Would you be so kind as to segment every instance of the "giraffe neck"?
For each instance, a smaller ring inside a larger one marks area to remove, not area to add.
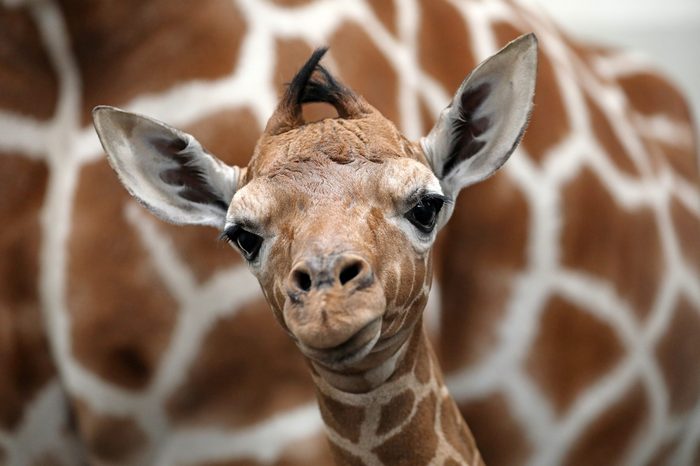
[[[432,348],[422,327],[422,322],[418,322],[408,340],[397,353],[398,357],[392,365],[395,369],[388,379],[373,389],[362,393],[345,391],[314,371],[314,377],[320,409],[337,465],[378,465],[385,466],[403,464],[460,464],[479,465],[483,463],[471,433],[444,384],[443,377]]]

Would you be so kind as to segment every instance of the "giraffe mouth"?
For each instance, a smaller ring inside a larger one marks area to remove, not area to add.
[[[360,361],[372,351],[381,334],[382,317],[380,316],[368,323],[346,341],[334,347],[322,349],[313,348],[298,342],[303,353],[309,358],[327,368],[335,371],[345,369]]]

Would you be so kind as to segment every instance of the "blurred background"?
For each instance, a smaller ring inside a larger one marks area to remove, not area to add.
[[[31,15],[24,11],[0,11],[0,153],[0,268],[0,466],[47,465],[46,457],[17,464],[14,457],[32,458],[57,445],[72,459],[74,429],[100,464],[118,464],[116,457],[146,458],[139,464],[174,464],[173,458],[198,458],[209,463],[244,458],[236,464],[267,464],[278,454],[285,465],[329,464],[309,457],[328,455],[307,368],[257,292],[257,285],[237,257],[210,230],[178,228],[156,221],[136,207],[107,165],[89,123],[90,107],[97,104],[131,105],[130,110],[152,115],[191,132],[228,163],[246,164],[277,91],[310,53],[312,43],[329,43],[343,78],[391,117],[398,117],[395,75],[357,18],[336,34],[319,34],[316,14],[294,23],[282,14],[255,15],[256,0],[155,1],[127,0],[55,0],[56,10],[40,17],[50,51],[72,51],[85,88],[82,95],[68,65],[58,60],[65,86],[60,90]],[[506,336],[533,333],[513,312],[505,279],[536,268],[526,261],[531,211],[569,225],[581,252],[571,256],[596,273],[606,258],[644,257],[634,275],[612,266],[609,279],[626,299],[645,299],[655,288],[627,285],[664,274],[653,206],[643,205],[639,217],[620,211],[598,173],[589,168],[584,176],[573,178],[561,195],[568,203],[564,221],[548,193],[533,210],[521,197],[521,191],[496,177],[462,197],[462,224],[484,227],[449,230],[452,239],[470,247],[449,255],[451,284],[440,289],[446,311],[433,321],[445,335],[442,351],[461,407],[480,441],[488,464],[538,464],[559,465],[566,461],[537,462],[538,458],[564,454],[580,436],[587,463],[599,466],[617,461],[597,436],[584,436],[590,425],[609,438],[634,434],[631,411],[645,415],[636,378],[600,396],[608,368],[576,371],[580,361],[623,358],[609,325],[560,297],[523,300],[551,316],[555,332],[542,331],[532,343],[539,355],[524,344],[511,351]],[[618,47],[645,55],[688,96],[700,130],[700,0],[518,0],[543,9],[568,33],[584,42]],[[674,299],[663,299],[659,322],[671,322],[677,335],[667,332],[658,347],[675,364],[670,374],[683,383],[696,373],[700,327]],[[696,406],[697,430],[654,413],[655,426],[639,439],[641,455],[684,453],[700,431],[700,404]],[[434,39],[430,50],[449,50],[467,35],[450,5],[459,1],[422,0]],[[67,393],[77,401],[70,417],[40,323],[42,304],[47,315],[70,315],[55,326],[56,354],[63,355]],[[560,136],[549,123],[565,121],[566,108],[556,106],[539,128],[542,148],[557,145]],[[700,223],[691,219],[679,237],[697,263]],[[446,59],[434,72],[457,84],[465,72]],[[674,147],[664,147],[661,154],[681,160],[679,171],[693,165],[690,155]],[[33,404],[37,392],[48,401],[18,429],[23,409]],[[263,26],[256,47],[242,47],[243,38],[255,21]],[[71,50],[57,19],[61,9],[72,15],[66,27],[78,46]],[[477,370],[491,353],[499,355],[485,386]],[[676,383],[674,400],[700,393],[692,384]],[[567,393],[590,388],[593,409]],[[604,417],[619,395],[626,403],[620,417]],[[258,51],[274,46],[281,63],[273,67]],[[628,154],[611,138],[616,162],[629,163]],[[239,55],[254,64],[238,77],[234,72]],[[0,5],[40,5],[42,0],[0,0]],[[687,184],[684,192],[700,218],[700,204]],[[267,38],[265,27],[276,24],[288,34]],[[391,0],[366,0],[374,9],[390,8]],[[14,92],[8,114],[3,121],[3,98]],[[267,0],[294,8],[306,0]],[[599,119],[607,132],[618,114]],[[348,0],[327,0],[335,9],[347,8]],[[591,442],[606,461],[591,459]],[[566,345],[549,344],[551,334],[559,335]],[[521,379],[527,379],[523,393],[513,389]],[[62,90],[68,103],[53,105]],[[502,331],[501,321],[510,322],[514,331]],[[547,395],[562,407],[549,409]],[[534,117],[528,135],[537,135]],[[234,5],[249,8],[246,18]],[[13,126],[20,113],[30,117]],[[597,218],[602,206],[612,213]],[[484,209],[482,199],[497,199]],[[659,100],[670,101],[664,87]],[[53,464],[81,464],[67,459]]]
[[[696,129],[700,130],[698,116],[700,112],[700,0],[590,0],[586,1],[574,0],[526,0],[526,2],[540,6],[556,19],[559,24],[577,37],[596,43],[618,46],[644,54],[665,71],[668,77],[684,91],[691,101],[696,123]]]

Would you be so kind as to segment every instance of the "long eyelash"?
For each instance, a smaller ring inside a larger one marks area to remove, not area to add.
[[[442,201],[443,204],[451,204],[455,201],[453,199],[447,196],[435,193],[431,193],[425,195],[420,198],[423,199],[433,199]]]
[[[442,194],[427,191],[427,188],[421,188],[414,191],[407,199],[407,203],[410,205],[414,205],[424,199],[434,199],[439,200],[443,202],[443,204],[451,204],[455,201],[451,198]]]
[[[235,233],[239,228],[240,230],[240,226],[236,224],[235,224],[228,227],[223,231],[219,237],[219,241],[224,241],[230,244],[233,242],[232,238]]]

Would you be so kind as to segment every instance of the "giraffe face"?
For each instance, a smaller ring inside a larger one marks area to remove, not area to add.
[[[325,50],[316,51],[295,76],[266,127],[247,168],[229,167],[207,152],[194,137],[152,119],[108,107],[98,107],[93,111],[94,124],[111,164],[130,193],[160,218],[175,223],[215,226],[239,250],[258,279],[276,317],[320,373],[345,375],[362,374],[372,387],[384,382],[426,303],[431,277],[430,250],[437,232],[448,219],[459,190],[491,175],[507,160],[522,136],[533,101],[537,58],[535,37],[531,35],[518,39],[481,64],[464,81],[430,133],[419,144],[410,142],[373,107],[333,78],[319,63]],[[306,102],[325,102],[335,107],[339,117],[308,124],[303,121],[301,107]]]
[[[263,138],[246,174],[246,183],[234,195],[226,216],[225,237],[246,258],[279,322],[289,333],[306,356],[329,370],[340,371],[354,367],[359,361],[364,366],[381,363],[389,349],[399,347],[418,320],[426,302],[430,283],[430,252],[447,198],[418,146],[407,141],[388,120],[372,109],[366,116],[349,120],[330,119],[305,125],[294,130]]]

